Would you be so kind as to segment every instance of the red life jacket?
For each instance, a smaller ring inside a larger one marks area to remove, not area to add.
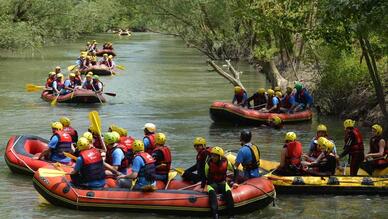
[[[163,175],[164,174],[168,174],[171,168],[171,163],[172,161],[170,148],[167,146],[162,146],[155,148],[152,153],[156,153],[154,152],[159,151],[163,154],[163,159],[161,160],[156,160],[156,173],[159,174]],[[161,164],[165,164],[166,165],[161,165]],[[159,166],[160,165],[162,166]]]
[[[135,139],[132,137],[123,136],[121,137],[120,138],[119,143],[123,145],[127,148],[127,152],[129,150],[132,150],[132,145]]]
[[[146,138],[148,138],[150,143],[145,151],[146,152],[151,155],[152,155],[152,152],[155,148],[155,135],[157,134],[153,133],[151,134],[149,134],[144,137],[143,140]]]
[[[350,147],[350,154],[355,153],[364,153],[364,149],[363,140],[362,136],[358,128],[353,128],[352,130],[352,134],[349,135],[349,133],[345,138],[345,145],[349,139],[350,138],[351,138],[353,134],[354,137],[354,141],[352,145]]]
[[[82,85],[82,80],[81,76],[76,76],[74,80],[74,82],[75,86],[79,86]]]
[[[54,136],[57,136],[58,138],[58,142],[55,148],[54,150],[53,148],[54,153],[56,153],[59,155],[63,155],[63,152],[71,152],[72,150],[71,146],[72,142],[72,138],[71,137],[68,133],[61,131],[57,130],[51,138]]]
[[[54,80],[50,78],[49,77],[46,81],[45,87],[48,88],[52,88],[52,87]]]
[[[210,153],[211,149],[211,147],[207,147],[197,153],[196,160],[197,164],[199,162],[205,162],[207,158]]]
[[[57,83],[57,90],[59,90],[59,91],[64,88],[64,83],[61,81],[56,81]]]
[[[207,163],[209,167],[207,175],[208,183],[208,184],[217,183],[221,183],[226,181],[227,171],[228,164],[228,160],[225,158],[223,156],[219,162],[213,162],[212,159],[209,159],[208,163]]]
[[[243,103],[243,99],[245,91],[243,89],[240,93],[236,94],[235,95],[237,102],[237,104],[242,104]]]
[[[97,149],[93,148],[90,149],[81,151],[80,154],[83,160],[83,164],[80,170],[80,173],[83,180],[86,181],[100,180],[105,178],[105,172],[102,158],[100,153]]]
[[[155,170],[155,161],[152,156],[148,153],[144,152],[138,152],[135,157],[140,156],[143,160],[145,164],[139,171],[138,176],[139,177],[143,177],[147,180],[149,181],[153,181],[154,180]]]
[[[287,109],[290,109],[292,106],[290,102],[289,101],[289,100],[291,96],[291,94],[287,95],[284,97],[284,100],[282,106],[283,107]]]
[[[286,164],[289,165],[299,166],[301,162],[302,148],[302,144],[298,141],[294,141],[286,144],[287,149]]]
[[[112,155],[114,151],[118,149],[123,151],[124,155],[124,157],[121,162],[120,166],[118,167],[118,171],[122,172],[128,168],[129,164],[127,157],[125,156],[127,152],[127,148],[124,145],[120,144],[115,144],[115,146],[111,148],[107,148],[105,162],[109,164],[109,165],[113,165],[113,157]]]
[[[103,149],[103,145],[100,138],[97,136],[93,136],[93,146],[98,149]]]
[[[63,131],[69,134],[70,136],[71,134],[72,142],[74,143],[78,141],[78,134],[76,130],[70,126],[66,127],[65,128],[64,126]]]

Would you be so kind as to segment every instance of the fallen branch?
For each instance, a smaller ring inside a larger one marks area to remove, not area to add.
[[[245,90],[245,88],[242,84],[239,78],[239,76],[237,79],[226,72],[221,68],[213,61],[211,60],[207,60],[207,63],[212,66],[215,71],[223,77],[229,81],[235,86],[239,86]],[[228,64],[231,66],[231,65],[229,62]],[[233,70],[236,72],[238,71]]]

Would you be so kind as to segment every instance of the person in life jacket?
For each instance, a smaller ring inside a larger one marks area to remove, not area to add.
[[[238,152],[237,155],[235,163],[235,167],[238,168],[240,164],[243,166],[243,176],[242,180],[244,181],[247,179],[259,177],[261,176],[259,172],[260,162],[260,152],[259,147],[251,143],[251,140],[252,136],[251,131],[247,130],[242,130],[240,134],[240,143],[241,147]]]
[[[266,107],[260,110],[260,112],[266,112],[279,113],[280,107],[280,100],[275,94],[274,90],[270,89],[267,90],[267,95],[268,95]]]
[[[145,152],[150,153],[148,154],[152,155],[152,152],[155,148],[155,144],[156,126],[152,123],[146,123],[143,128],[144,132],[143,142],[145,147]]]
[[[75,75],[74,73],[70,73],[68,79],[67,78],[64,82],[64,93],[67,94],[73,92],[75,88]]]
[[[349,154],[348,164],[349,162],[350,164],[350,175],[352,176],[356,176],[359,168],[364,159],[364,150],[363,139],[361,134],[358,128],[354,127],[355,123],[356,122],[350,119],[348,119],[344,121],[345,136],[344,139],[345,144],[344,145],[344,150],[339,156],[340,159],[344,157],[348,154]]]
[[[92,52],[90,55],[90,62],[92,66],[97,65],[97,57],[96,52]]]
[[[91,126],[88,128],[88,132],[92,133],[92,139],[93,137],[92,144],[95,148],[96,148],[100,150],[103,150],[103,145],[102,138],[100,138],[100,137],[97,130],[94,130]]]
[[[56,76],[55,72],[49,72],[48,77],[46,80],[45,88],[49,90],[50,88],[51,90],[53,86],[53,82],[56,80]]]
[[[81,74],[82,73],[78,70],[76,70],[75,73],[74,83],[75,87],[82,86],[82,82],[83,80]]]
[[[82,88],[85,89],[89,90],[93,90],[93,74],[88,74],[92,72],[89,72],[86,76],[85,79],[82,84]]]
[[[153,151],[151,156],[155,159],[156,163],[155,162],[156,168],[155,179],[158,180],[165,181],[163,182],[167,183],[169,171],[170,171],[171,167],[172,158],[170,149],[169,147],[165,145],[165,143],[167,139],[164,133],[157,133],[155,137],[155,143],[156,147]]]
[[[207,186],[205,189],[205,184],[200,185],[204,188],[205,193],[207,190],[209,197],[209,203],[212,215],[214,219],[218,219],[218,203],[217,194],[222,194],[226,203],[227,207],[227,212],[229,217],[233,219],[234,213],[234,201],[232,196],[231,189],[227,181],[227,170],[232,171],[234,174],[233,181],[230,182],[233,188],[237,188],[239,184],[235,183],[237,176],[237,171],[224,155],[224,150],[220,147],[216,146],[211,149],[210,153],[210,157],[207,161],[205,165],[205,170],[206,182]]]
[[[300,83],[296,83],[294,88],[296,89],[295,100],[297,103],[294,109],[295,112],[306,110],[311,108],[313,103],[313,98],[307,90],[307,89],[302,87],[304,86]]]
[[[132,148],[133,146],[134,138],[130,136],[128,136],[128,131],[125,129],[116,125],[112,125],[114,124],[110,125],[108,131],[111,132],[116,132],[120,135],[118,144],[119,143],[125,146],[127,151],[126,156],[126,157],[131,158],[133,154]]]
[[[265,107],[265,106],[267,102],[267,96],[265,94],[265,89],[263,88],[259,88],[256,93],[255,93],[250,97],[247,100],[247,104],[248,108],[251,108],[251,105],[250,103],[253,99],[253,105],[252,109],[259,110]]]
[[[89,144],[89,148],[94,148],[93,143],[93,137],[92,133],[87,131],[88,132],[84,132],[81,137],[86,138],[88,140]],[[73,155],[78,157],[80,152],[76,146],[74,153],[73,154]]]
[[[234,89],[234,96],[232,102],[232,104],[235,104],[239,106],[243,107],[247,106],[247,93],[243,88],[239,86],[235,86]]]
[[[202,137],[196,137],[194,140],[193,145],[197,153],[196,158],[196,163],[184,171],[183,175],[182,176],[183,180],[188,181],[194,183],[205,180],[205,176],[204,169],[206,161],[210,152],[211,148],[206,146],[206,139]],[[193,172],[198,172],[196,173]]]
[[[92,65],[91,61],[90,56],[86,56],[84,60],[83,59],[83,64],[82,65],[84,69],[88,69],[88,68],[92,67]]]
[[[295,133],[293,132],[288,132],[285,136],[285,144],[281,153],[281,157],[279,166],[277,168],[273,173],[277,175],[281,175],[285,176],[289,175],[293,176],[294,175],[301,175],[301,157],[303,152],[302,149],[302,145],[298,140],[297,142],[297,137]]]
[[[319,147],[318,142],[317,140],[321,137],[324,137],[332,141],[333,145],[332,153],[337,154],[336,149],[334,142],[329,138],[327,128],[324,124],[319,124],[317,127],[316,137],[315,135],[310,142],[309,148],[309,152],[306,154],[301,155],[308,161],[313,161],[317,159],[318,157],[322,152]]]
[[[365,155],[365,160],[367,161],[363,163],[362,168],[368,172],[371,176],[375,169],[383,169],[387,167],[388,167],[388,146],[387,142],[383,137],[383,127],[378,124],[374,124],[371,129],[372,129],[372,135],[370,139],[370,144],[369,153]]]
[[[54,70],[54,71],[56,75],[60,73],[61,73],[61,67],[60,66],[56,66]]]
[[[104,65],[108,66],[108,55],[109,54],[105,53],[104,52],[103,57],[100,58],[98,62],[99,65]]]
[[[79,151],[79,155],[77,159],[73,170],[70,175],[71,177],[71,181],[76,187],[80,187],[88,189],[92,189],[103,188],[105,185],[105,179],[104,166],[102,158],[99,151],[97,149],[90,147],[89,141],[86,138],[82,137],[77,141],[77,150]]]
[[[73,144],[74,142],[75,144],[78,140],[78,134],[76,130],[72,127],[70,126],[71,124],[71,120],[67,117],[61,117],[59,121],[60,121],[60,122],[63,126],[63,131],[67,133],[71,136]]]
[[[282,120],[279,116],[275,115],[272,115],[269,119],[268,117],[267,123],[265,125],[272,128],[277,129],[282,129],[284,125]]]
[[[97,52],[98,51],[97,48],[97,44],[98,44],[96,40],[93,40],[91,44],[88,49],[88,53]]]
[[[114,56],[110,55],[109,54],[107,62],[107,66],[111,69],[114,69],[116,65],[114,61],[113,62],[113,57]]]
[[[95,91],[97,93],[102,93],[103,91],[103,84],[100,80],[99,76],[98,75],[94,75],[93,78],[92,85],[93,91]]]
[[[129,165],[127,157],[125,156],[126,152],[126,149],[124,145],[118,143],[120,137],[118,133],[116,132],[108,132],[104,134],[104,142],[106,146],[107,150],[106,153],[105,162],[111,166],[114,170],[116,170],[125,175],[127,174],[127,169]],[[106,175],[113,175],[112,171],[106,170]]]
[[[133,190],[144,190],[150,187],[154,189],[156,184],[155,177],[155,161],[153,157],[149,154],[144,151],[144,145],[143,141],[139,140],[135,140],[133,144],[133,150],[135,154],[133,161],[132,169],[132,173],[128,175],[122,175],[118,176],[119,184],[120,187],[131,187],[132,183],[131,180],[136,180],[136,182],[132,189]],[[130,179],[129,181],[126,179]]]
[[[64,87],[64,82],[63,77],[64,77],[62,73],[60,73],[56,75],[56,79],[53,83],[53,88],[54,94],[59,95],[65,94],[66,93]]]
[[[46,158],[47,160],[47,156],[49,161],[58,162],[67,164],[67,163],[71,162],[71,159],[65,156],[63,153],[64,152],[72,153],[72,140],[71,136],[67,133],[63,131],[63,125],[59,122],[55,122],[51,124],[52,132],[53,134],[48,144],[48,149],[44,151],[39,155],[38,159]]]
[[[304,161],[302,161],[305,166],[309,167],[306,171],[309,175],[320,176],[330,176],[335,174],[335,171],[337,166],[337,162],[336,155],[333,151],[334,147],[334,143],[328,139],[324,137],[320,137],[317,139],[318,145],[318,146],[322,152],[316,160],[312,162]]]
[[[83,54],[82,53],[76,61],[76,65],[80,66],[79,67],[80,72],[81,71],[87,69],[86,65],[85,67],[84,64],[86,56],[86,55]]]
[[[286,90],[286,94],[284,96],[281,100],[281,103],[280,112],[285,113],[293,113],[293,111],[297,104],[295,100],[295,97],[293,93],[293,88],[288,86]]]

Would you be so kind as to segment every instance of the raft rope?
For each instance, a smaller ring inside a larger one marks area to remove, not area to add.
[[[14,150],[14,146],[17,144],[21,137],[20,135],[17,140],[14,143],[10,149],[11,153],[17,158],[17,160],[24,164],[26,168],[27,167],[31,172],[35,173],[36,171],[34,170],[28,165],[27,164],[24,160],[19,157]]]
[[[276,195],[276,191],[273,195],[273,196],[268,193],[261,188],[253,184],[247,183],[246,182],[241,185],[249,185],[261,191],[269,197],[273,199],[273,206],[275,206]]]

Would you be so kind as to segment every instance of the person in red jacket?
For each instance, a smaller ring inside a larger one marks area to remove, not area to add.
[[[358,128],[354,127],[355,121],[351,120],[352,119],[348,119],[344,121],[345,135],[344,142],[345,140],[344,150],[339,156],[340,159],[344,157],[349,153],[349,157],[348,161],[350,164],[350,175],[352,176],[356,176],[359,168],[364,159],[364,150],[363,139],[361,134]]]
[[[202,137],[196,137],[193,142],[194,146],[195,149],[197,153],[196,158],[196,163],[192,166],[184,171],[182,177],[185,181],[189,181],[193,183],[196,183],[200,181],[204,181],[205,176],[204,169],[206,161],[210,152],[211,148],[206,146],[206,139]],[[196,172],[198,173],[193,173]]]
[[[156,162],[155,164],[156,168],[155,177],[156,180],[160,180],[166,182],[167,182],[168,178],[168,175],[171,168],[171,164],[172,160],[170,148],[169,147],[165,145],[166,139],[166,137],[164,133],[157,133],[156,136],[155,142],[156,148],[153,150],[152,155]]]
[[[143,141],[145,149],[144,151],[149,154],[152,155],[152,152],[155,148],[155,144],[156,126],[152,123],[146,123],[143,128],[144,132],[144,134]]]
[[[72,142],[75,143],[78,141],[78,133],[74,128],[70,126],[71,124],[71,120],[67,117],[61,117],[59,121],[60,121],[60,122],[63,126],[63,131],[69,134],[70,136],[71,134]]]
[[[53,83],[56,79],[56,75],[55,72],[49,72],[48,77],[46,81],[45,88],[48,89],[52,89],[53,85]]]
[[[299,141],[295,140],[298,138],[294,132],[288,132],[285,136],[285,144],[282,151],[281,156],[280,164],[276,170],[275,169],[274,174],[287,176],[288,175],[301,175],[301,157],[303,152],[302,149],[302,145]]]

